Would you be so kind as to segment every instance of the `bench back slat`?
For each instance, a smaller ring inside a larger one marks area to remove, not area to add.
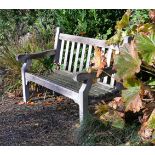
[[[104,40],[95,39],[91,38],[78,36],[60,33],[60,31],[58,27],[57,29],[54,48],[58,49],[57,50],[58,55],[56,58],[61,66],[61,69],[65,70],[69,72],[77,72],[88,69],[89,67],[91,58],[93,57],[94,52],[94,48],[95,46],[103,48],[102,49],[102,51],[105,55],[107,59],[107,64],[108,68],[111,64],[111,61],[113,53],[114,52],[118,53],[119,52],[119,48],[115,46],[111,45],[111,46],[106,45],[106,41]],[[110,77],[105,77],[102,79],[98,79],[98,82],[104,84],[108,84],[108,85],[113,87],[115,83],[114,74]],[[125,38],[127,39],[122,43],[127,43],[129,42],[129,38]]]
[[[79,43],[86,44],[94,46],[103,47],[105,46],[105,41],[104,40],[100,40],[86,37],[77,36],[66,34],[60,33],[59,37],[60,38],[58,39],[71,41]]]
[[[64,64],[63,69],[66,70],[67,61],[69,49],[69,45],[70,41],[67,41],[66,47],[64,60]]]
[[[69,63],[68,71],[71,72],[72,63],[73,59],[73,53],[74,55],[73,51],[74,53],[75,42],[72,42],[70,54]]]
[[[77,67],[79,56],[80,47],[80,43],[78,43],[77,46],[75,60],[74,64],[74,68],[73,72],[76,72],[77,71]]]
[[[92,52],[92,45],[89,45],[87,57],[86,68],[86,69],[89,68],[90,60],[90,59]]]
[[[62,62],[63,54],[64,50],[64,46],[65,40],[62,40],[61,45],[60,53],[59,60],[59,64],[63,63]]]
[[[85,52],[86,48],[86,44],[83,44],[82,52],[81,56],[80,65],[79,71],[82,71],[84,63]]]

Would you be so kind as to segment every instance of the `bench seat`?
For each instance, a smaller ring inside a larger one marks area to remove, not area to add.
[[[72,94],[73,94],[76,96],[78,96],[80,88],[81,88],[82,82],[75,81],[73,80],[74,74],[72,74],[72,73],[60,70],[61,71],[56,71],[49,74],[43,75],[26,72],[25,75],[27,80],[30,81],[37,83],[47,88],[51,89],[51,87],[56,87],[55,92],[60,93],[58,87],[60,87],[64,88],[68,90],[68,93],[65,92],[62,94],[68,97]],[[98,100],[96,99],[102,100],[100,99],[106,100],[111,99],[114,94],[114,92],[116,92],[114,88],[109,86],[109,85],[101,83],[97,83],[93,84],[89,92],[88,97],[88,98],[90,102],[93,101],[92,99]],[[48,82],[50,83],[46,84],[48,80]],[[76,98],[75,96],[75,100],[76,102]],[[53,83],[53,86],[52,85]],[[68,94],[69,93],[71,94]]]

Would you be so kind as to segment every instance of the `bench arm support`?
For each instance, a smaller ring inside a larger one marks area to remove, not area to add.
[[[95,79],[96,77],[97,72],[87,73],[89,72],[81,72],[79,73],[78,73],[72,78],[76,81],[86,83],[89,81],[93,81],[94,77]],[[111,68],[113,67],[108,67],[106,68],[105,68],[99,78],[107,76],[111,76],[113,74],[117,72],[113,69]]]
[[[16,60],[21,62],[24,63],[28,61],[26,60],[37,59],[42,58],[48,56],[54,56],[56,52],[55,51],[54,49],[49,49],[51,50],[48,50],[41,52],[30,54],[21,54],[16,56]]]

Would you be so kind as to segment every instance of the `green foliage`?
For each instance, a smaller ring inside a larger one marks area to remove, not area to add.
[[[89,10],[59,10],[55,11],[55,17],[56,15],[55,21],[56,25],[60,26],[65,32],[66,33],[85,36],[92,37],[96,37],[97,35],[97,38],[104,39],[109,38],[114,32],[115,21],[117,20],[123,15],[124,11],[125,10],[96,10],[93,9]]]
[[[149,65],[153,65],[151,64],[155,63],[155,34],[152,34],[148,36],[141,35],[137,36],[137,47],[141,57],[143,61]]]
[[[9,41],[17,41],[21,35],[22,36],[25,35],[28,31],[29,25],[32,25],[35,18],[35,10],[3,10],[4,9],[0,10],[0,35],[1,39],[0,41],[0,45],[6,44]]]
[[[51,31],[51,26],[53,26],[54,17],[53,12],[54,14],[54,10],[21,10],[17,9],[13,10],[2,10],[4,9],[0,10],[0,36],[1,40],[0,41],[0,45],[6,44],[8,41],[11,42],[17,42],[20,37],[25,35],[29,32],[33,32],[34,30],[35,29],[42,39],[49,39],[52,35]]]
[[[131,56],[129,49],[127,49],[126,47],[122,49],[119,55],[117,55],[114,62],[114,66],[116,67],[117,71],[116,75],[116,79],[122,79],[124,80],[134,76],[136,72],[137,74],[140,70],[140,68],[141,62],[139,58],[135,58]],[[125,64],[124,66],[123,64],[124,64]],[[123,66],[122,68],[122,64]]]
[[[149,23],[150,24],[146,23],[149,22],[149,10],[127,10],[124,15],[123,15],[121,20],[116,22],[116,26],[115,27],[116,31],[114,36],[107,40],[107,44],[118,44],[122,43],[124,37],[127,36],[132,36],[140,32],[143,32],[154,31],[154,25]]]
[[[124,34],[122,30],[129,25],[130,10],[127,10],[122,17],[122,19],[121,20],[116,22],[116,26],[115,27],[116,31],[114,36],[113,36],[105,42],[109,45],[114,44],[118,44],[123,41],[122,38],[123,40],[123,36],[127,35],[125,34]]]
[[[1,63],[0,66],[2,66],[8,69],[12,75],[12,79],[10,81],[7,85],[9,91],[13,91],[18,88],[21,83],[22,82],[18,82],[20,78],[21,72],[21,63],[17,62],[15,58],[17,54],[27,53],[31,53],[43,51],[43,50],[53,48],[54,27],[53,22],[53,14],[54,10],[1,10],[0,20],[4,23],[6,23],[8,27],[4,27],[3,29],[0,28],[1,31],[3,31],[2,36],[3,36],[3,40],[1,40],[1,46],[2,44],[0,55],[0,59]],[[49,70],[51,70],[53,66],[51,57],[47,59],[33,61],[32,63],[31,70],[33,72],[41,72],[45,70],[45,68]],[[16,78],[16,80],[13,79]]]
[[[121,20],[116,22],[116,24],[115,29],[118,30],[116,29],[121,30],[129,25],[130,9],[129,11],[128,9],[124,15],[123,15]]]
[[[104,122],[103,123],[107,124],[110,123],[113,127],[121,129],[123,129],[125,124],[124,120],[119,114],[117,111],[111,111],[109,107],[107,105],[102,105],[102,104],[97,108],[98,110],[94,113],[98,113],[96,114],[100,115],[100,120]],[[104,108],[102,107],[104,106]]]
[[[77,145],[96,146],[108,146],[127,145],[143,145],[141,142],[140,138],[137,133],[137,132],[139,128],[138,124],[134,123],[131,125],[124,125],[126,126],[122,129],[121,130],[115,127],[113,127],[109,124],[105,124],[98,120],[93,117],[94,116],[89,115],[85,121],[75,132],[74,137],[75,135]]]
[[[131,111],[138,114],[143,114],[143,117],[141,121],[142,125],[139,133],[143,140],[149,141],[154,143],[152,137],[155,130],[154,125],[155,123],[154,112],[152,112],[154,108],[154,102],[146,103],[144,101],[149,99],[151,101],[155,100],[154,92],[155,70],[155,29],[154,20],[155,10],[152,11],[148,10],[127,10],[125,14],[123,15],[122,19],[116,22],[116,32],[108,41],[107,39],[107,44],[118,44],[121,46],[120,50],[119,54],[115,56],[114,61],[114,67],[116,70],[116,74],[115,79],[123,84],[124,88],[121,94],[122,95],[121,100],[114,99],[113,101],[109,103],[110,108],[107,113],[107,117],[111,117],[114,113],[119,111],[123,112],[124,116],[126,116],[127,111]],[[123,40],[126,35],[132,36],[133,39],[130,44],[126,45],[126,44],[122,47],[121,45]],[[105,119],[105,113],[99,115],[104,116],[104,117],[99,119]],[[114,117],[119,122],[120,119],[115,116]],[[109,118],[108,120],[110,123],[111,121]],[[124,119],[123,117],[120,118]]]
[[[130,24],[131,26],[137,24],[139,24],[137,25],[145,23],[149,22],[150,18],[149,20],[149,10],[145,9],[135,9],[131,11],[133,12],[132,13],[130,19]]]

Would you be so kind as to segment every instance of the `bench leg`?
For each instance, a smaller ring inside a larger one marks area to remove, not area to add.
[[[26,80],[25,76],[25,72],[27,68],[27,63],[24,63],[22,67],[21,74],[22,72],[22,81],[23,95],[23,101],[26,102],[28,101],[29,97],[29,89],[28,82]]]
[[[88,96],[87,96],[83,94],[78,95],[80,96],[79,100],[80,98],[79,103],[79,113],[80,125],[87,116],[88,112]]]
[[[28,101],[29,97],[29,89],[28,82],[27,84],[25,80],[22,80],[22,84],[23,92],[23,101],[26,102]]]
[[[79,104],[78,102],[79,106],[79,116],[80,122],[81,124],[86,117],[87,117],[88,111],[88,97],[89,89],[89,85],[85,84],[82,84],[82,85],[79,91]]]

